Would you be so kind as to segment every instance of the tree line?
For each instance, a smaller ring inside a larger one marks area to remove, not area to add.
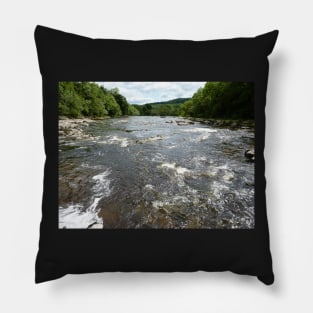
[[[231,119],[254,119],[254,84],[251,82],[207,82],[203,87],[197,90],[191,98],[180,98],[171,100],[166,102],[154,103],[150,103],[142,105],[134,105],[141,115],[147,116],[178,116],[189,117],[208,118]]]
[[[159,102],[147,103],[143,105],[136,105],[135,103],[134,107],[140,112],[140,115],[151,116],[176,116],[180,115],[180,105],[184,103],[186,101],[190,99],[191,98],[175,98],[177,99],[172,99],[168,101]]]
[[[59,82],[59,115],[70,117],[79,117],[83,116],[94,117],[103,117],[107,116],[114,117],[125,115],[160,116],[175,116],[228,119],[254,119],[254,84],[250,82],[208,82],[193,95],[192,98],[179,98],[164,102],[154,103],[147,103],[143,105],[130,105],[125,97],[119,93],[117,88],[109,90],[92,82]]]
[[[171,103],[163,104],[164,103],[157,104],[153,104],[147,103],[149,104],[139,105],[133,105],[139,112],[141,116],[176,116],[180,115],[180,104]]]
[[[254,119],[254,84],[251,82],[208,82],[194,94],[191,99],[187,101],[180,106],[180,115],[188,117],[219,118],[234,119]]]
[[[120,94],[118,89],[116,88],[109,90],[92,82],[59,82],[59,95],[58,104],[59,116],[64,116],[76,118],[79,117],[106,117],[104,116],[116,117],[124,115],[139,115],[140,113],[135,107],[129,104],[124,96]]]

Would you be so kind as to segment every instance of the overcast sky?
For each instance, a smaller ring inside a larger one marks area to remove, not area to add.
[[[154,102],[165,101],[170,100],[176,98],[180,98],[191,97],[199,88],[203,86],[205,82],[97,82],[101,85],[108,89],[116,88],[117,87],[122,95],[125,96],[130,104],[142,104],[150,102]]]

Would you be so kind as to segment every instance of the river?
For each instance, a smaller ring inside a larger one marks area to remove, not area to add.
[[[166,228],[249,229],[254,228],[254,163],[245,158],[244,151],[254,145],[254,130],[248,128],[232,129],[211,127],[196,122],[192,124],[178,123],[184,119],[176,117],[139,117],[117,118],[81,123],[75,133],[59,132],[59,228]]]

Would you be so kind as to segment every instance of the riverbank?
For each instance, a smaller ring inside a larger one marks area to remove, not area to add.
[[[76,138],[81,139],[88,139],[90,136],[88,134],[84,133],[84,128],[86,128],[90,123],[94,121],[93,119],[87,118],[81,118],[73,119],[61,117],[58,124],[59,137],[63,137],[63,136]]]
[[[95,139],[94,137],[89,135],[85,133],[84,129],[89,126],[90,123],[108,119],[112,118],[110,117],[98,117],[94,118],[88,117],[73,118],[69,118],[64,116],[60,116],[59,118],[58,125],[59,137],[71,137],[74,139]]]
[[[254,129],[254,120],[244,120],[240,119],[236,120],[232,119],[216,119],[204,118],[188,117],[187,120],[190,120],[213,127],[221,128],[240,129],[238,128],[247,129]]]
[[[205,118],[191,117],[171,116],[171,118],[178,120],[172,120],[166,123],[176,123],[179,125],[191,125],[195,122],[207,125],[212,127],[223,128],[237,129],[241,128],[246,129],[254,129],[254,124],[255,126],[254,120],[234,119],[221,119]],[[59,119],[59,130],[64,131],[68,129],[76,128],[84,124],[88,124],[91,122],[102,120],[111,119],[115,117],[110,117],[108,116],[99,118],[82,117],[84,118],[71,118],[60,116]],[[129,116],[120,116],[116,118],[124,118]],[[165,116],[158,116],[161,118],[165,118]]]

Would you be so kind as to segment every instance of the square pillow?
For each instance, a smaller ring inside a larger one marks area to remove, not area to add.
[[[267,56],[272,52],[278,35],[276,30],[256,37],[201,41],[177,40],[144,40],[140,41],[87,38],[37,25],[35,32],[35,38],[43,87],[43,120],[46,158],[39,249],[36,261],[35,283],[56,279],[68,274],[114,271],[130,271],[155,272],[226,271],[255,276],[265,284],[272,284],[274,280],[270,250],[266,208],[264,168],[265,106],[269,65]]]

